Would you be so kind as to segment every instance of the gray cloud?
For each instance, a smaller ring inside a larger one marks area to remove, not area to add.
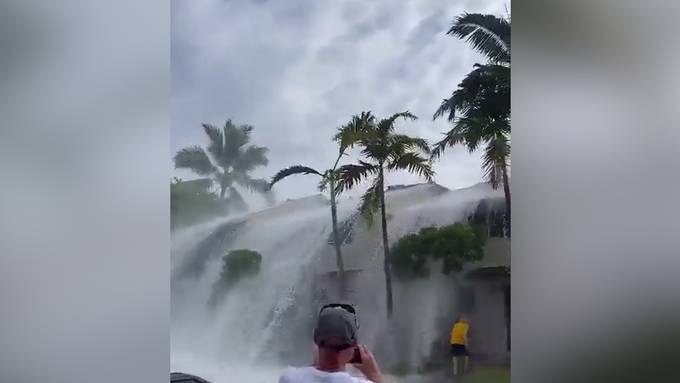
[[[337,149],[330,139],[337,127],[362,110],[372,110],[378,117],[407,109],[419,116],[419,120],[401,124],[399,130],[435,141],[447,127],[446,121],[432,121],[433,111],[480,58],[463,42],[444,35],[453,17],[463,11],[504,13],[504,1],[492,0],[469,3],[438,0],[397,2],[389,0],[326,2],[292,0],[283,2],[202,0],[187,2],[173,1],[172,22],[172,110],[171,153],[186,145],[206,142],[200,127],[201,122],[221,124],[228,118],[255,126],[254,141],[270,148],[270,165],[255,174],[267,178],[282,167],[300,163],[324,169],[334,162]],[[436,166],[438,182],[450,188],[467,186],[481,180],[479,156],[457,148],[450,150]],[[280,198],[294,198],[314,193],[317,180],[300,176],[294,181],[283,181],[276,190]],[[392,174],[389,183],[418,182],[418,178],[405,174]],[[177,171],[178,176],[189,177],[188,173]]]

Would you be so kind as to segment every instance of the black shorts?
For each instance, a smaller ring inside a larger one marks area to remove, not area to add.
[[[451,355],[454,356],[467,356],[469,355],[467,351],[466,346],[461,344],[451,344]]]

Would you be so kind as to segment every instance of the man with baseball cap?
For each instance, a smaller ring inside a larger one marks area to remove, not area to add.
[[[317,352],[315,356],[314,366],[293,369],[280,377],[279,383],[382,383],[382,375],[373,355],[363,344],[359,344],[357,340],[358,323],[355,310],[351,305],[343,304],[330,304],[322,307],[319,314],[313,337]],[[347,364],[353,364],[366,378],[352,376],[345,371]]]

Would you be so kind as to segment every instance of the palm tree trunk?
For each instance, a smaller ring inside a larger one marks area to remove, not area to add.
[[[332,177],[330,180],[330,196],[332,219],[333,240],[335,249],[338,272],[340,291],[340,295],[342,298],[346,297],[346,278],[343,260],[341,250],[341,245],[338,231],[337,218],[337,211],[335,187],[335,181]]]
[[[386,209],[384,191],[384,177],[382,165],[380,165],[379,180],[379,190],[381,214],[382,234],[384,254],[384,269],[386,288],[386,301],[387,317],[390,318],[393,311],[393,299],[391,279],[391,272],[389,260],[389,254],[388,239],[386,217]]]
[[[507,170],[507,165],[503,163],[502,170],[503,183],[505,198],[505,216],[507,235],[509,239],[511,236],[511,197],[509,181]]]

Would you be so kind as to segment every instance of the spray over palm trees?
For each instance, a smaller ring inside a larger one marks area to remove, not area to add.
[[[314,175],[320,177],[319,188],[320,191],[328,190],[330,199],[332,224],[333,245],[335,249],[336,257],[336,262],[340,284],[340,292],[343,297],[346,293],[346,278],[344,264],[341,249],[342,241],[339,234],[337,218],[337,197],[340,192],[337,187],[338,177],[337,166],[347,147],[341,146],[339,152],[337,159],[332,167],[322,172],[306,166],[300,165],[290,166],[279,171],[271,180],[269,186],[271,187],[276,183],[289,176],[298,174],[307,175]]]
[[[370,181],[371,185],[362,197],[360,211],[368,224],[372,224],[374,211],[380,210],[381,215],[382,238],[384,254],[384,269],[386,289],[386,305],[388,318],[392,314],[393,302],[385,200],[385,172],[399,170],[405,170],[423,177],[430,183],[434,174],[430,162],[427,157],[430,153],[429,144],[423,139],[395,133],[395,122],[401,118],[405,120],[415,120],[416,116],[406,111],[378,120],[369,112],[363,112],[359,115],[355,115],[349,123],[341,128],[335,138],[340,144],[341,148],[359,147],[362,158],[357,164],[342,165],[338,170],[339,174],[338,188],[340,192],[354,187],[364,180]]]
[[[485,64],[475,64],[473,70],[460,82],[450,98],[444,100],[433,116],[434,119],[445,116],[454,125],[442,140],[436,143],[432,151],[432,158],[439,158],[447,147],[460,144],[472,152],[484,144],[484,150],[482,166],[485,178],[495,190],[502,182],[504,189],[506,208],[506,233],[510,237],[511,198],[508,171],[510,159],[511,110],[510,105],[510,61],[511,56],[510,35],[511,27],[510,20],[490,15],[464,13],[457,17],[447,34],[466,40],[488,60]]]

